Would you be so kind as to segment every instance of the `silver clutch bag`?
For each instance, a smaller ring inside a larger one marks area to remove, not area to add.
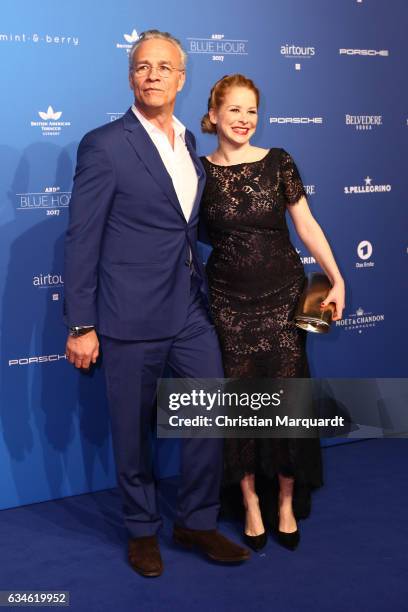
[[[307,331],[318,333],[327,333],[330,329],[334,307],[334,303],[330,303],[322,310],[320,307],[321,302],[325,300],[331,288],[331,284],[327,276],[322,273],[314,273],[309,275],[304,289],[299,299],[294,318],[296,326]]]

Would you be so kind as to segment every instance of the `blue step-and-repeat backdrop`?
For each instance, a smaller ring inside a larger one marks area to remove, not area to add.
[[[407,377],[406,326],[408,237],[407,232],[407,168],[408,104],[406,27],[408,11],[407,0],[254,0],[208,0],[202,3],[183,0],[157,0],[151,3],[128,0],[88,2],[72,0],[66,2],[2,0],[0,34],[1,77],[0,210],[1,422],[0,451],[0,508],[5,508],[115,486],[115,475],[102,373],[98,369],[92,377],[81,375],[66,362],[64,354],[66,331],[61,320],[64,284],[62,254],[78,141],[92,128],[120,117],[133,101],[127,81],[127,54],[140,32],[151,27],[170,31],[181,40],[189,54],[187,84],[177,103],[177,115],[197,135],[200,154],[211,152],[215,145],[214,137],[200,135],[199,126],[212,84],[224,74],[240,72],[254,79],[262,93],[259,128],[253,143],[265,147],[282,147],[291,153],[299,167],[314,214],[327,234],[347,283],[347,305],[344,319],[325,337],[309,337],[309,350],[314,377]],[[178,446],[168,442],[157,445],[159,475],[166,476],[177,471]],[[316,268],[312,256],[293,238],[308,272]]]

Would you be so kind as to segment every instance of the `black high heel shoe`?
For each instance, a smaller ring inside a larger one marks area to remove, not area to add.
[[[244,534],[243,534],[246,545],[256,552],[262,550],[265,546],[267,542],[267,536],[266,531],[259,535],[253,536],[247,535],[244,530]]]
[[[245,526],[244,528],[243,535],[245,543],[253,550],[257,552],[263,549],[267,542],[267,535],[266,530],[262,533],[258,535],[254,536],[249,535],[245,533]],[[245,514],[247,511],[245,509]],[[261,517],[262,519],[262,514]]]
[[[279,512],[278,510],[277,522],[277,526],[275,530],[274,530],[278,543],[286,549],[294,551],[297,547],[299,543],[300,539],[300,534],[298,526],[296,531],[287,533],[280,531],[279,526]]]
[[[299,529],[295,529],[297,530],[289,533],[283,532],[278,529],[275,533],[276,533],[277,540],[279,544],[289,550],[294,551],[297,547],[299,543],[300,539],[300,534]]]

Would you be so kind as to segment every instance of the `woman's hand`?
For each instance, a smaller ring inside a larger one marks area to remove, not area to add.
[[[328,308],[333,309],[332,319],[335,321],[340,320],[345,306],[345,286],[329,244],[321,228],[314,218],[309,208],[306,198],[303,195],[298,202],[288,208],[298,234],[303,243],[316,260],[331,281],[333,285],[327,297],[321,305],[322,309],[327,308],[330,302],[333,305]]]
[[[342,314],[345,307],[345,287],[344,282],[342,279],[335,282],[329,293],[325,299],[321,304],[322,309],[326,308],[330,303],[334,303],[335,306],[332,318],[333,322],[342,319]]]

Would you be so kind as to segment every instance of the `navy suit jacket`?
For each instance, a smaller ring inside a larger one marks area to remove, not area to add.
[[[190,294],[190,278],[189,253],[191,248],[195,269],[202,280],[202,291],[206,293],[205,274],[197,253],[196,243],[199,205],[205,182],[205,171],[195,152],[195,138],[186,130],[186,142],[198,175],[198,189],[190,220],[186,221],[169,175],[153,142],[130,108],[123,117],[86,134],[79,145],[76,170],[70,206],[70,218],[65,245],[65,293],[64,314],[66,325],[95,325],[99,333],[122,340],[148,340],[175,336],[182,328],[186,317]]]

